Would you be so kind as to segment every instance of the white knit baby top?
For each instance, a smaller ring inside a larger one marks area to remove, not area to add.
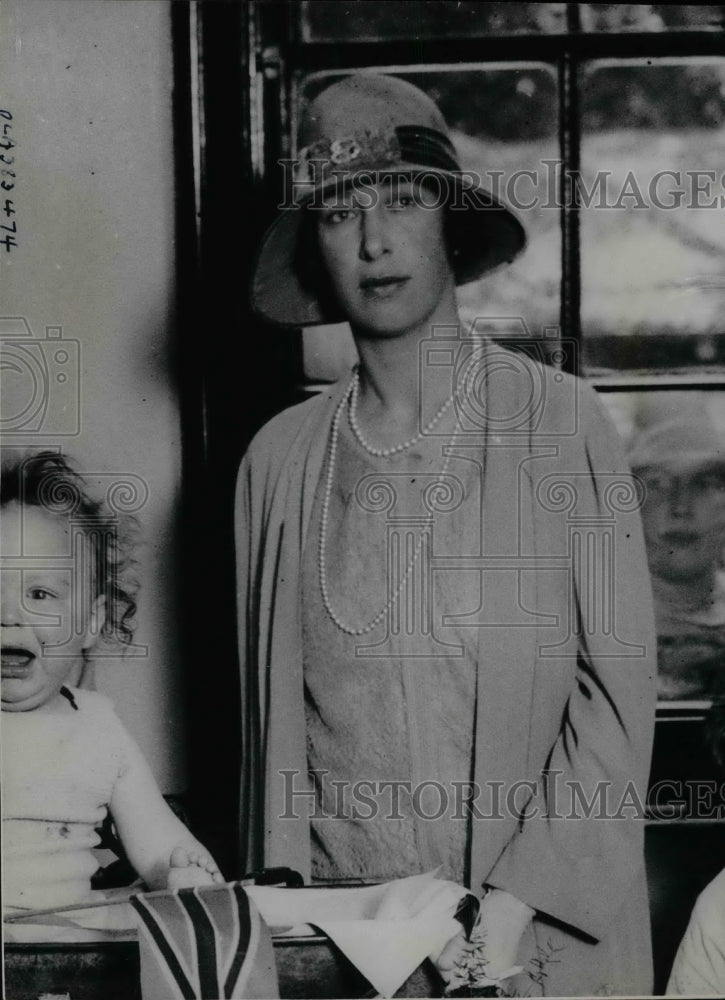
[[[97,693],[70,688],[77,710],[67,701],[56,711],[2,712],[2,724],[4,905],[38,908],[81,901],[88,897],[91,877],[99,866],[91,850],[100,842],[96,829],[103,821],[116,781],[123,774],[135,746],[106,697]]]

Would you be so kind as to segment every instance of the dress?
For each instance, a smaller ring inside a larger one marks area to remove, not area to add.
[[[302,585],[302,624],[308,763],[320,776],[322,814],[312,821],[312,877],[321,880],[385,881],[440,867],[440,877],[462,884],[467,880],[467,822],[461,805],[462,785],[470,779],[476,700],[476,635],[458,620],[480,600],[464,557],[478,531],[480,516],[480,468],[461,446],[449,461],[447,473],[440,485],[435,471],[428,471],[420,447],[392,460],[371,458],[353,439],[344,421],[339,443],[328,540],[330,551],[328,578],[336,607],[347,608],[344,618],[356,623],[372,618],[385,602],[389,548],[399,542],[413,546],[424,526],[419,521],[431,505],[435,513],[427,533],[429,548],[416,565],[415,583],[407,589],[398,607],[399,638],[392,636],[386,619],[362,640],[338,630],[323,607],[319,579],[318,548],[324,477],[318,486],[303,558]],[[384,783],[378,794],[360,781]],[[384,504],[374,503],[379,490],[388,490]],[[440,488],[439,503],[431,503],[430,490]],[[341,552],[340,566],[334,565],[334,552]],[[348,796],[336,793],[343,786]]]
[[[100,693],[70,688],[78,710],[65,700],[57,711],[2,712],[4,905],[40,908],[80,902],[91,898],[90,878],[99,867],[92,850],[101,841],[96,831],[105,817],[115,784],[139,751],[115,713],[110,701]]]
[[[487,355],[525,369],[521,378],[485,380],[487,424],[469,437],[471,455],[482,464],[481,549],[475,562],[485,596],[475,618],[476,704],[471,774],[479,797],[467,831],[466,881],[476,891],[484,882],[510,892],[538,912],[521,948],[529,979],[522,991],[555,995],[650,993],[652,982],[641,807],[645,799],[654,721],[656,647],[650,589],[639,516],[617,437],[591,389],[577,381],[491,346]],[[309,879],[312,869],[309,805],[307,726],[305,711],[301,586],[304,554],[334,411],[345,387],[339,387],[277,416],[257,435],[242,463],[238,482],[236,530],[242,705],[241,847],[245,869],[290,864]],[[593,801],[597,790],[607,792],[604,812],[619,815],[613,820],[590,814],[569,821],[551,817],[551,785],[542,779],[546,773]],[[592,550],[611,560],[603,589],[589,579]],[[497,812],[496,789],[518,793]],[[540,406],[529,405],[532,382],[540,385]],[[627,794],[638,818],[620,809]],[[596,595],[607,605],[603,617]]]

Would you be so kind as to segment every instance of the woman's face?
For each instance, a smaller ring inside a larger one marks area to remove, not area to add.
[[[649,564],[654,575],[676,582],[683,582],[712,571],[720,559],[725,541],[725,469],[717,465],[694,465],[674,470],[662,467],[651,467],[640,470],[638,475],[644,483],[646,491],[642,514]]]
[[[82,660],[83,650],[91,646],[103,622],[102,599],[91,602],[91,582],[87,573],[82,580],[76,570],[73,540],[70,522],[67,518],[49,513],[40,508],[12,503],[2,508],[2,566],[0,573],[2,604],[1,654],[2,658],[2,711],[26,711],[35,709],[53,700]]]
[[[323,263],[336,298],[346,318],[356,331],[375,336],[393,336],[419,329],[432,317],[447,292],[453,295],[455,285],[445,239],[443,206],[427,207],[434,199],[419,183],[397,177],[336,197],[336,205],[319,210],[317,220],[318,243]]]

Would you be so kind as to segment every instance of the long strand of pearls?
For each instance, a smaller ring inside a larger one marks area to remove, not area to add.
[[[408,449],[432,431],[435,426],[452,405],[458,394],[458,390],[454,391],[442,405],[427,425],[423,428],[413,437],[398,445],[385,448],[377,448],[369,444],[362,432],[357,419],[357,409],[360,383],[358,366],[356,366],[353,374],[350,393],[349,418],[350,426],[359,444],[370,454],[377,457],[388,457]]]
[[[418,560],[423,547],[425,528],[420,532],[414,552],[409,561],[400,583],[383,608],[366,625],[355,627],[345,623],[332,607],[327,580],[326,550],[330,503],[339,438],[339,426],[345,407],[350,405],[350,423],[355,431],[355,426],[352,422],[352,403],[359,381],[357,368],[334,414],[331,429],[327,473],[322,505],[318,552],[318,563],[321,594],[324,606],[331,619],[340,630],[349,635],[361,636],[371,632],[396,604]],[[359,442],[376,456],[385,457],[408,447],[429,431],[450,405],[455,397],[451,397],[423,432],[409,442],[393,449],[374,451],[365,444],[364,439],[357,435]],[[436,480],[436,488],[441,486],[448,470],[456,432],[454,427],[441,471]],[[429,522],[433,516],[430,512],[425,518]]]

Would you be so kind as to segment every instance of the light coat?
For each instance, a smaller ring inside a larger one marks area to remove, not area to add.
[[[484,460],[483,555],[487,558],[479,645],[474,776],[481,793],[475,804],[485,817],[471,820],[470,853],[471,888],[478,892],[483,883],[507,890],[538,912],[519,956],[527,971],[518,987],[523,993],[557,995],[650,993],[652,981],[641,806],[645,801],[654,723],[656,647],[650,587],[639,515],[619,440],[593,392],[585,383],[489,344],[480,363],[491,365],[485,384],[486,427],[469,436]],[[297,789],[306,787],[306,747],[300,609],[301,561],[316,488],[325,464],[332,418],[345,386],[338,386],[273,418],[255,437],[240,467],[236,503],[237,580],[243,723],[241,815],[243,870],[284,864],[310,875],[310,837],[305,802],[289,803],[290,771]],[[505,792],[516,786],[515,808],[496,809],[496,786]],[[543,978],[536,973],[537,959],[545,962]]]

